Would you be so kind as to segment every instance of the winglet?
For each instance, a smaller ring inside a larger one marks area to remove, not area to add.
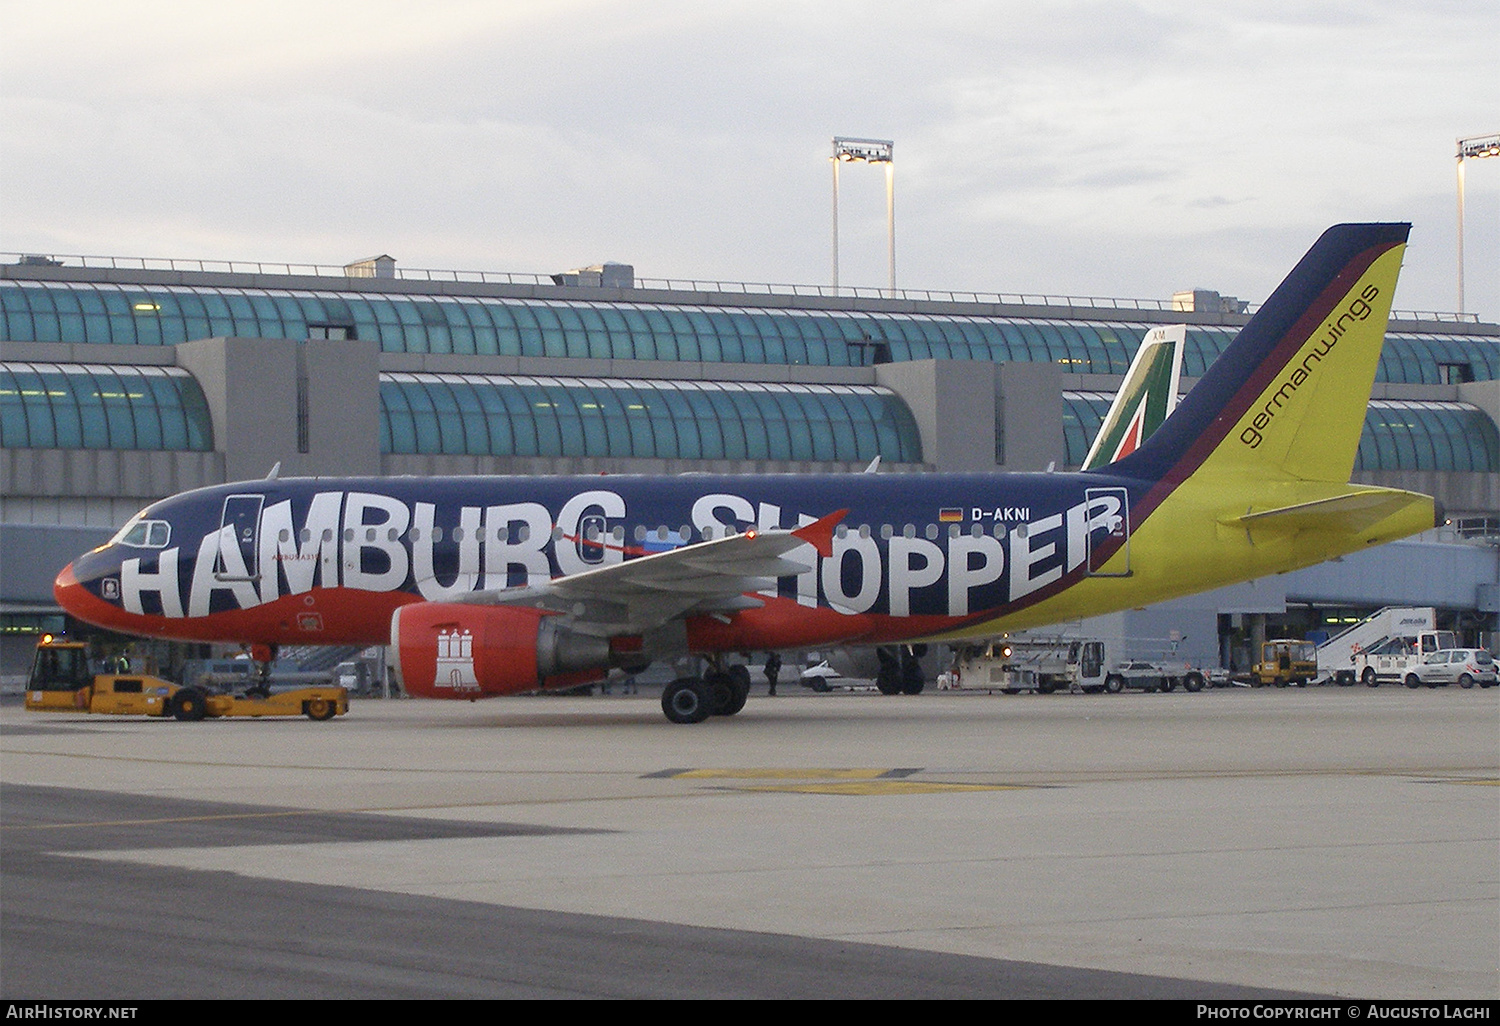
[[[827,558],[832,556],[832,544],[834,528],[848,515],[849,509],[841,509],[801,528],[796,529],[792,533],[795,537],[814,546],[820,556]]]

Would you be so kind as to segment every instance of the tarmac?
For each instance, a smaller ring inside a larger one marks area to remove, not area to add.
[[[1500,999],[1500,689],[1311,688],[1077,695],[806,693],[794,687],[771,699],[758,682],[743,713],[686,727],[665,721],[654,688],[633,696],[515,697],[476,703],[359,700],[338,720],[238,719],[191,723],[0,708],[0,996],[12,1000],[271,997],[1139,997],[1214,999],[1315,995],[1360,999]]]

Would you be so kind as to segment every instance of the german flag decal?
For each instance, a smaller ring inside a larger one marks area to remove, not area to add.
[[[940,523],[961,523],[964,519],[964,512],[962,508],[945,507],[940,509],[938,518]]]

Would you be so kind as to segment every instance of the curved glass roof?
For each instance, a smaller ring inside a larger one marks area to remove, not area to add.
[[[1462,403],[1379,400],[1370,402],[1355,464],[1355,470],[1429,470],[1482,472],[1493,473],[1500,469],[1500,436],[1494,422],[1479,409]]]
[[[892,463],[922,462],[920,436],[908,407],[887,389],[865,386],[577,379],[571,378],[390,372],[381,374],[382,453],[429,453],[501,456],[623,457],[701,460],[749,460],[861,462],[878,455]]]
[[[386,352],[576,357],[767,364],[847,365],[932,358],[1059,363],[1072,372],[1124,374],[1146,326],[1107,321],[612,302],[392,295],[353,292],[9,281],[0,284],[0,330],[6,340],[156,345],[216,336],[277,338],[350,337],[376,340]],[[1500,379],[1500,339],[1488,336],[1389,333],[1376,380],[1409,383]],[[1182,373],[1198,377],[1234,337],[1235,328],[1202,326],[1189,328]]]
[[[186,371],[176,368],[8,362],[0,364],[0,446],[7,448],[64,448],[210,451],[214,447],[210,413],[198,383]]]
[[[1425,470],[1500,473],[1500,435],[1494,422],[1479,408],[1458,402],[1373,400],[1369,404],[1354,469],[1358,471],[1392,471]],[[1080,467],[1113,398],[1112,394],[1089,391],[1063,392],[1067,466]]]

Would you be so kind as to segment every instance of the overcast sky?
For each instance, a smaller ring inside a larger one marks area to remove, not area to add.
[[[1490,0],[963,2],[598,2],[594,0],[200,2],[0,0],[0,250],[332,263],[388,252],[403,266],[549,272],[610,259],[634,264],[639,276],[826,284],[830,277],[831,136],[895,140],[898,286],[1150,298],[1195,285],[1261,301],[1325,226],[1343,220],[1411,220],[1415,227],[1395,305],[1420,311],[1456,309],[1456,137],[1500,131],[1500,5]],[[1468,163],[1467,309],[1500,320],[1500,159]],[[841,280],[878,287],[886,281],[884,174],[856,165],[843,172]]]

